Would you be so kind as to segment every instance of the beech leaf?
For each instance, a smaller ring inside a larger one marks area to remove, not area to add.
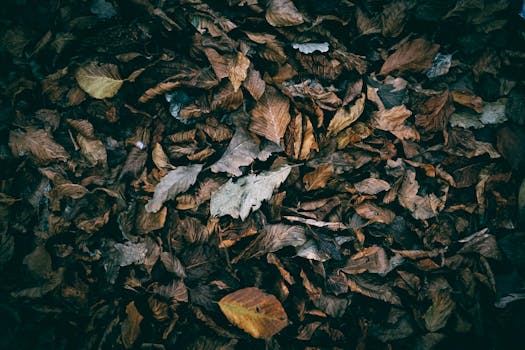
[[[267,294],[255,287],[249,287],[234,292],[227,295],[220,300],[218,304],[221,310],[228,320],[255,338],[264,339],[268,339],[280,331],[288,325],[288,317],[282,305],[274,295]]]
[[[235,183],[230,179],[227,183],[223,185],[211,196],[210,209],[211,215],[218,217],[226,215],[230,215],[234,218],[240,218],[244,221],[252,210],[255,211],[259,209],[263,201],[271,198],[274,189],[286,180],[291,170],[290,166],[287,165],[275,171],[263,172],[258,175],[249,175],[241,178]]]
[[[275,27],[280,27],[293,26],[301,24],[305,21],[302,15],[291,0],[270,0],[267,9],[265,17],[269,24]]]
[[[360,117],[363,112],[366,98],[364,94],[355,102],[355,104],[348,109],[342,108],[338,109],[336,113],[330,122],[328,128],[328,132],[327,136],[335,135],[349,126]]]
[[[92,62],[78,69],[75,75],[76,80],[81,88],[92,97],[99,99],[110,98],[116,95],[123,83],[123,81],[120,76],[116,65],[110,64],[101,64],[97,62]]]
[[[151,213],[155,213],[160,210],[165,201],[175,198],[175,196],[188,190],[196,181],[198,175],[202,169],[203,165],[201,164],[193,164],[195,165],[181,166],[171,171],[165,176],[161,180],[155,188],[154,196],[145,206],[147,212]]]
[[[256,134],[263,136],[274,143],[279,144],[281,139],[284,135],[287,127],[291,119],[289,112],[289,108],[290,104],[289,99],[283,96],[274,88],[268,86],[260,99],[251,113],[252,119],[249,129]]]
[[[406,42],[399,47],[394,53],[387,58],[378,74],[386,75],[393,71],[397,71],[401,73],[406,71],[419,72],[431,67],[434,59],[440,47],[438,44],[434,44],[422,38],[418,38],[411,41]]]
[[[49,132],[41,129],[30,129],[26,132],[19,130],[14,130],[9,133],[9,145],[14,156],[18,157],[27,155],[36,163],[40,165],[45,165],[52,162],[65,161],[69,159],[69,155],[65,149],[53,139]]]

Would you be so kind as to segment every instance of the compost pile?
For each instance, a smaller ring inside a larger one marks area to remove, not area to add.
[[[0,349],[362,349],[507,348],[522,338],[525,289],[525,235],[522,230],[525,190],[518,192],[525,172],[525,68],[525,13],[521,1],[497,0],[294,1],[290,0],[19,0],[1,5],[0,182]]]

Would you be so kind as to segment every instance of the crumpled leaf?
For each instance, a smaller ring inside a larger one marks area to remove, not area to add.
[[[226,150],[221,158],[211,166],[211,170],[216,173],[219,172],[225,172],[233,176],[241,176],[242,174],[240,167],[250,165],[256,158],[264,162],[272,153],[281,149],[275,144],[269,144],[261,150],[260,150],[259,146],[247,132],[243,128],[238,127]]]
[[[329,124],[328,129],[327,138],[331,135],[336,135],[343,130],[349,126],[360,117],[364,110],[365,100],[366,102],[366,96],[363,94],[348,110],[344,107],[338,109],[336,113],[332,119]]]
[[[455,110],[448,90],[441,92],[431,93],[430,97],[424,100],[424,102],[418,103],[416,102],[415,106],[417,113],[415,116],[415,124],[421,127],[427,132],[443,130],[448,123],[451,115]]]
[[[387,181],[375,178],[368,178],[354,184],[354,186],[358,192],[366,194],[374,195],[380,192],[384,191],[388,191],[391,187]]]
[[[237,91],[243,82],[247,77],[248,73],[248,69],[250,66],[250,61],[243,53],[239,51],[232,61],[229,68],[229,72],[228,76],[233,86],[235,92]]]
[[[292,43],[292,48],[299,50],[301,53],[308,54],[313,53],[317,51],[322,52],[320,53],[328,52],[329,48],[329,44],[327,42],[324,42],[320,43]]]
[[[460,156],[471,158],[487,153],[492,158],[497,158],[501,155],[496,151],[491,143],[476,140],[475,135],[469,130],[457,128],[453,128],[448,133],[448,139],[445,145],[445,149],[448,153]]]
[[[405,176],[398,193],[398,198],[399,204],[409,210],[414,218],[421,220],[425,220],[437,216],[440,211],[443,210],[445,204],[445,200],[438,198],[435,194],[431,193],[428,195],[422,196],[418,195],[419,185],[416,179],[416,172],[413,170],[407,170]]]
[[[394,212],[386,208],[382,208],[371,202],[366,202],[355,207],[355,209],[357,214],[371,222],[375,222],[389,224],[394,220],[395,216]]]
[[[265,293],[259,289],[254,287],[250,287],[238,290],[223,297],[218,303],[221,310],[228,319],[231,322],[255,338],[264,339],[268,339],[280,331],[288,325],[288,318],[284,309],[275,296]]]
[[[450,69],[451,65],[452,54],[445,54],[437,53],[435,57],[431,66],[426,73],[427,77],[431,78],[435,78],[439,76],[446,75]]]
[[[78,69],[75,75],[76,80],[81,88],[92,97],[99,99],[110,98],[116,95],[123,83],[123,81],[120,76],[116,65],[110,64],[103,64],[96,62],[90,62],[90,63]]]
[[[251,121],[249,130],[268,139],[276,144],[280,144],[280,140],[284,136],[287,127],[291,119],[289,112],[289,99],[283,96],[273,87],[267,86],[264,93],[257,103],[251,114]]]
[[[161,180],[155,188],[154,196],[145,206],[147,212],[151,213],[155,213],[160,210],[165,201],[173,199],[177,195],[186,191],[196,182],[198,175],[202,169],[203,164],[195,164],[187,166],[181,166],[171,171],[165,176]]]
[[[37,164],[41,165],[45,165],[52,162],[66,161],[70,158],[69,154],[61,145],[57,143],[47,131],[40,129],[34,129],[30,128],[25,132],[21,130],[14,130],[9,132],[9,145],[14,156],[19,157],[27,155]]]
[[[452,298],[449,290],[442,290],[438,290],[432,291],[432,304],[427,310],[423,316],[425,322],[425,326],[429,332],[435,332],[444,327],[445,327],[448,320],[455,308],[455,303]]]
[[[143,242],[135,243],[129,241],[122,243],[110,242],[104,255],[104,267],[106,271],[109,282],[113,284],[115,281],[118,275],[120,267],[124,267],[133,264],[143,264],[146,258],[147,250],[147,244]]]
[[[100,165],[106,168],[107,164],[107,154],[106,149],[104,145],[100,140],[87,138],[80,134],[77,134],[77,141],[81,149],[82,154],[92,166]]]
[[[295,26],[303,23],[304,19],[302,15],[295,6],[291,0],[270,0],[267,6],[265,17],[268,23],[273,26],[278,27]]]
[[[258,175],[251,174],[239,179],[234,183],[231,179],[225,184],[220,187],[211,197],[210,208],[211,215],[218,216],[230,215],[234,218],[240,218],[244,221],[252,210],[255,211],[261,207],[263,201],[271,198],[274,189],[286,180],[291,170],[290,166],[286,165],[275,171],[265,171]]]
[[[126,349],[132,348],[135,342],[140,334],[140,324],[144,317],[140,314],[135,305],[135,301],[131,301],[126,307],[126,313],[127,317],[123,322],[121,326],[121,338],[122,343]]]
[[[391,55],[387,58],[380,70],[379,74],[386,75],[394,71],[401,73],[409,71],[414,72],[420,72],[432,66],[432,63],[440,47],[438,44],[434,44],[422,38],[418,38],[404,43]]]
[[[307,240],[305,233],[305,229],[301,226],[294,226],[282,224],[267,224],[261,231],[244,252],[238,257],[231,262],[234,263],[240,259],[238,258],[248,259],[264,255],[265,254],[275,252],[287,246],[297,247],[303,245]]]
[[[394,305],[401,306],[401,300],[391,287],[391,283],[384,280],[384,278],[378,278],[371,275],[350,275],[347,281],[349,289],[353,292],[361,294],[371,298],[377,299]]]
[[[407,125],[405,125],[405,121],[412,113],[404,104],[399,106],[396,106],[390,109],[385,109],[372,112],[371,117],[371,126],[383,130],[390,132],[400,139],[412,139],[419,140],[419,135],[415,128]]]
[[[358,274],[366,272],[379,274],[383,276],[387,274],[403,262],[404,259],[400,256],[395,256],[389,259],[383,247],[373,246],[364,249],[350,257],[345,266],[340,270],[348,274]]]

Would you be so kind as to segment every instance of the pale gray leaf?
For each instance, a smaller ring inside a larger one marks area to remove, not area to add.
[[[240,178],[235,184],[231,179],[212,195],[210,205],[210,214],[217,217],[226,215],[230,215],[234,218],[246,219],[251,211],[255,211],[259,209],[263,201],[271,198],[274,189],[286,180],[291,170],[290,166],[286,165],[275,171],[263,172],[258,175],[250,175]]]
[[[329,48],[329,44],[327,42],[324,42],[320,43],[292,43],[292,47],[295,49],[299,50],[301,53],[308,54],[318,51],[324,53],[324,52],[328,52]]]
[[[151,213],[155,213],[160,210],[165,202],[174,198],[179,194],[188,190],[196,181],[198,175],[201,171],[203,166],[202,164],[193,164],[195,165],[181,166],[171,171],[165,176],[161,180],[155,188],[154,196],[145,206],[147,212]]]

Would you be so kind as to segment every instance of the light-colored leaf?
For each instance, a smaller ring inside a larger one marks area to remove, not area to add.
[[[167,156],[162,147],[160,143],[156,143],[153,148],[152,153],[152,159],[157,168],[161,170],[164,169],[172,169],[176,168],[174,166],[170,164],[168,156]]]
[[[364,93],[349,109],[343,108],[338,109],[336,113],[330,122],[328,128],[328,132],[327,136],[333,135],[337,135],[341,131],[349,126],[360,117],[363,112],[366,99]]]
[[[235,183],[230,179],[227,183],[221,186],[211,197],[210,208],[211,215],[218,216],[230,215],[234,218],[246,219],[251,211],[258,210],[262,204],[263,201],[271,198],[274,189],[286,180],[291,170],[290,166],[286,165],[275,171],[263,172],[258,175],[249,175],[241,178]]]
[[[243,53],[239,51],[236,56],[233,60],[229,68],[229,78],[234,88],[235,93],[238,90],[242,83],[247,77],[248,71],[249,66],[250,68],[250,61]]]
[[[333,164],[329,163],[323,163],[318,166],[315,170],[307,174],[303,177],[303,181],[305,185],[305,189],[308,191],[325,188],[327,184],[327,182],[334,173],[334,169]]]
[[[171,171],[161,179],[160,183],[156,186],[153,198],[145,206],[147,212],[154,213],[160,210],[165,201],[175,198],[175,196],[188,190],[196,181],[198,175],[202,169],[203,165],[201,164],[193,164],[195,165],[181,166]]]
[[[248,133],[243,128],[238,127],[226,150],[221,158],[216,163],[212,165],[211,170],[216,173],[219,172],[225,172],[233,176],[241,176],[242,174],[240,167],[249,165],[257,158],[264,161],[271,153],[279,150],[278,146],[274,144],[267,145],[263,150],[259,150],[259,146]]]
[[[290,103],[288,98],[280,94],[274,87],[267,86],[263,95],[257,103],[251,114],[252,120],[249,129],[253,132],[266,138],[274,143],[279,144],[281,139],[284,135],[287,127],[291,119],[289,112]]]
[[[275,296],[265,293],[259,289],[254,287],[238,290],[223,297],[218,304],[221,310],[228,320],[255,338],[264,339],[268,339],[280,331],[288,325],[288,318],[284,309],[281,304]]]
[[[368,178],[354,184],[354,186],[358,192],[366,194],[374,195],[380,192],[389,190],[391,186],[387,181],[379,179],[373,178]]]
[[[78,69],[75,75],[76,80],[81,88],[92,97],[99,99],[110,98],[116,95],[123,83],[123,81],[120,76],[116,65],[110,64],[101,64],[97,62],[92,62]]]
[[[272,0],[268,3],[265,16],[268,23],[274,27],[278,27],[295,26],[303,23],[304,19],[302,15],[291,0]]]
[[[317,51],[322,52],[320,53],[328,52],[329,48],[329,44],[327,42],[324,42],[320,43],[292,43],[292,48],[299,50],[301,53],[308,54],[313,53]]]

